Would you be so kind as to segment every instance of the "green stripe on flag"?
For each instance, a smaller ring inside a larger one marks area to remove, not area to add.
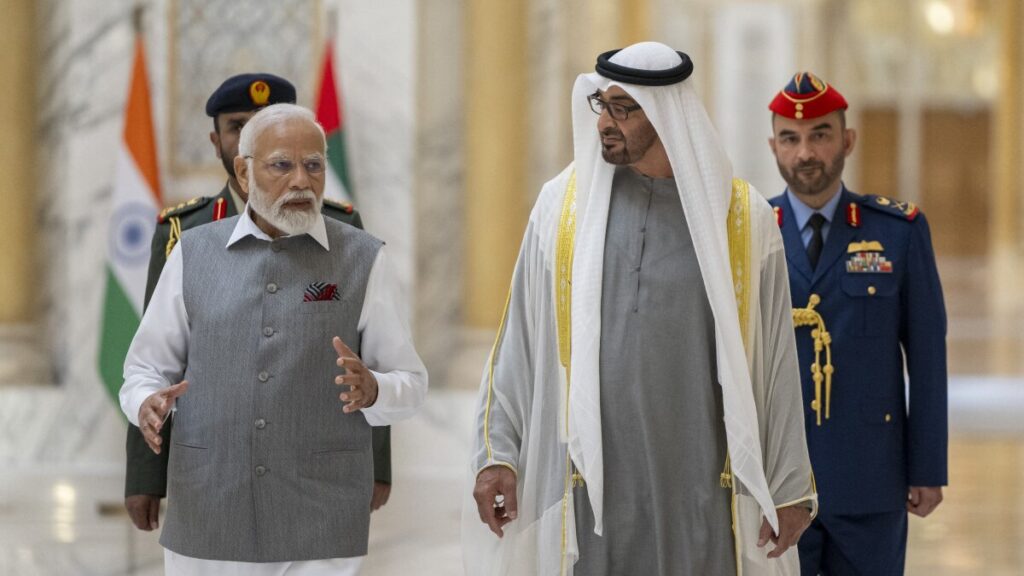
[[[140,318],[131,304],[129,299],[108,264],[101,337],[99,352],[99,372],[105,388],[115,401],[118,402],[118,393],[123,382],[124,363],[127,352],[140,323]]]
[[[348,172],[346,150],[343,130],[337,130],[327,135],[327,150],[328,162],[338,176],[346,191],[353,200],[355,196]]]

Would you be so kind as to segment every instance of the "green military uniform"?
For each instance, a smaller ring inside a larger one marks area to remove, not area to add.
[[[153,238],[144,304],[148,305],[168,255],[183,231],[219,219],[233,216],[238,214],[229,188],[227,184],[217,196],[195,198],[187,202],[165,210],[160,214]],[[128,424],[125,496],[144,495],[166,496],[168,450],[162,450],[160,455],[152,453],[138,427]],[[390,427],[372,427],[375,482],[391,484],[391,471]],[[324,199],[322,215],[363,229],[361,217],[351,204],[343,204]],[[164,446],[169,446],[173,418],[161,430]]]

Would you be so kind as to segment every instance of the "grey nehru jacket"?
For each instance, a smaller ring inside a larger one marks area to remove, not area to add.
[[[368,278],[382,242],[349,225],[325,219],[329,252],[306,234],[265,242],[249,236],[225,248],[238,216],[186,231],[181,244],[183,263],[183,298],[190,326],[185,379],[191,384],[188,393],[178,398],[169,468],[168,509],[160,544],[177,554],[204,559],[251,562],[298,561],[366,555],[372,478],[371,429],[362,413],[343,414],[334,377],[340,372],[330,337],[339,335],[355,353],[361,352],[358,325]],[[306,287],[318,282],[337,284],[339,300],[303,302]]]

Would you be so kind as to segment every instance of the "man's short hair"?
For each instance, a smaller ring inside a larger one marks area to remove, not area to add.
[[[252,157],[256,141],[263,131],[274,124],[292,119],[299,119],[308,121],[317,128],[321,136],[325,153],[327,148],[325,131],[317,121],[312,111],[304,107],[288,103],[269,105],[256,113],[244,126],[239,137],[239,155],[243,157]]]

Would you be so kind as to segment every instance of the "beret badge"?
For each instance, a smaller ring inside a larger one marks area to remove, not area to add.
[[[267,104],[270,98],[270,88],[268,84],[260,79],[252,83],[249,88],[249,95],[254,105],[259,106],[263,106]]]

